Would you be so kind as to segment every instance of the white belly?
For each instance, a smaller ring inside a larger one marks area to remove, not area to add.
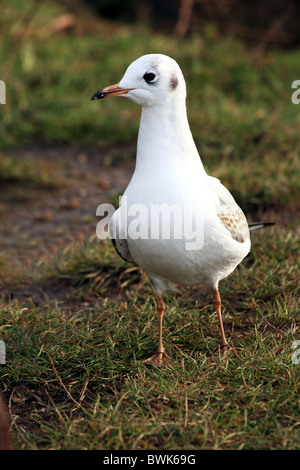
[[[250,240],[240,243],[234,240],[215,214],[213,197],[208,198],[209,191],[206,186],[203,190],[203,198],[197,181],[197,186],[190,185],[189,191],[179,194],[175,192],[171,200],[169,188],[165,193],[162,187],[155,194],[152,181],[152,192],[148,192],[146,188],[142,191],[129,186],[124,195],[126,202],[122,199],[122,212],[121,219],[127,230],[127,241],[130,253],[135,262],[151,277],[158,277],[179,285],[194,285],[202,283],[212,284],[228,276],[248,253],[250,249]],[[165,204],[168,199],[169,214],[163,210],[163,204]],[[136,194],[142,195],[140,201],[136,201]],[[158,211],[162,217],[157,217]],[[176,202],[180,200],[180,207]],[[153,218],[153,206],[155,210]]]

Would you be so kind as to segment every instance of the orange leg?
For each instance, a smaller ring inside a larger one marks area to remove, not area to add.
[[[223,352],[229,347],[228,343],[225,336],[222,318],[221,311],[221,301],[218,289],[216,287],[213,291],[213,298],[212,300],[214,305],[217,312],[221,337],[221,348]]]
[[[153,364],[157,366],[157,367],[161,367],[163,364],[165,365],[173,360],[166,354],[163,344],[162,337],[162,327],[163,317],[165,309],[165,305],[162,296],[158,296],[157,301],[158,325],[158,348],[156,354],[155,354],[151,357],[145,361]]]
[[[158,330],[158,348],[157,353],[161,354],[164,353],[164,349],[162,339],[162,329],[163,317],[165,309],[165,305],[162,296],[161,296],[157,298],[157,303],[158,323],[159,321]]]

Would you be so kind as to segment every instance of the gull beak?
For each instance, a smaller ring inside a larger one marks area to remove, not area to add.
[[[98,91],[92,96],[91,100],[103,99],[107,97],[113,96],[117,96],[127,94],[130,90],[131,92],[132,88],[123,88],[119,87],[119,84],[115,84],[110,86],[109,86],[102,89]]]

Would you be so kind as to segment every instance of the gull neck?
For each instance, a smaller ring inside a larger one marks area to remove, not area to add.
[[[142,112],[138,137],[136,167],[136,171],[150,171],[155,165],[156,168],[173,166],[177,163],[189,167],[194,171],[205,174],[205,172],[189,126],[185,104],[179,103],[172,105],[149,107],[142,108]]]

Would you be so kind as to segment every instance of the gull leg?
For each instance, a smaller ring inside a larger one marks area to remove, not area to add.
[[[219,293],[218,288],[213,289],[213,297],[212,301],[214,305],[217,312],[221,337],[221,348],[222,352],[223,352],[230,347],[229,346],[225,336],[222,318],[221,311],[221,301]]]
[[[162,327],[163,317],[165,309],[165,306],[162,295],[157,298],[158,327],[158,348],[155,354],[145,361],[146,363],[150,363],[160,368],[162,365],[166,365],[173,360],[166,353],[163,345],[162,336]]]

